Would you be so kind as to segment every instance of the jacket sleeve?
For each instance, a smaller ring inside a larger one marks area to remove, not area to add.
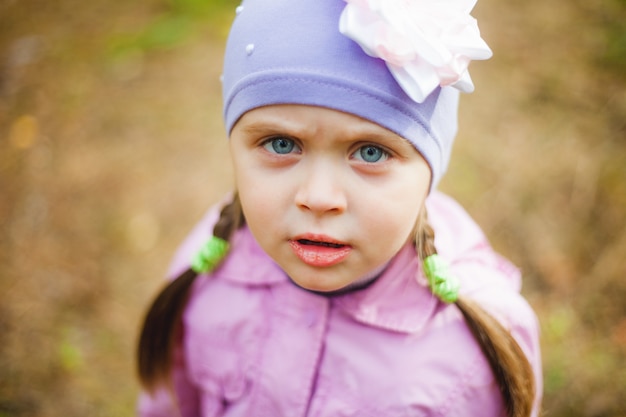
[[[461,294],[477,302],[509,331],[521,348],[533,369],[536,392],[532,416],[539,414],[543,385],[541,355],[539,340],[540,329],[537,317],[532,308],[520,293],[521,285],[521,274],[517,268],[494,251],[480,228],[466,212],[452,198],[435,192],[429,200],[429,213],[435,233],[436,245],[440,253],[451,262],[451,267],[454,273],[461,281]],[[467,398],[477,398],[484,386],[469,384],[469,389],[476,391],[465,396]]]

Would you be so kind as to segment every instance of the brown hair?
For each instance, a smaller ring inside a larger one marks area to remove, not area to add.
[[[474,301],[460,295],[455,303],[463,315],[468,326],[478,343],[489,363],[503,398],[508,417],[525,417],[530,416],[535,396],[535,379],[531,365],[520,347],[511,334],[495,319]],[[428,222],[425,207],[418,222],[415,240],[415,245],[420,259],[424,259],[430,255],[437,253],[434,242],[434,231]]]
[[[474,301],[460,297],[455,304],[460,310],[489,363],[499,387],[509,417],[525,417],[530,415],[535,395],[534,378],[532,369],[522,350],[508,331]],[[193,270],[189,269],[167,285],[158,295],[149,309],[144,322],[138,345],[138,371],[140,382],[150,392],[159,386],[171,387],[171,371],[174,351],[181,336],[181,316],[187,301],[189,290],[197,275]],[[236,194],[233,201],[222,209],[220,218],[214,228],[213,234],[228,241],[235,230],[245,223],[238,196]],[[434,241],[434,231],[427,220],[424,209],[416,231],[415,244],[418,255],[422,259],[436,252]]]
[[[170,377],[175,347],[181,336],[181,317],[188,298],[189,291],[198,274],[193,269],[188,269],[164,287],[154,300],[145,317],[138,344],[137,357],[138,373],[140,381],[143,387],[150,391],[162,385],[167,386],[171,385]],[[213,235],[228,241],[232,235],[245,221],[238,196],[235,195],[232,202],[222,209],[218,221],[213,228]]]

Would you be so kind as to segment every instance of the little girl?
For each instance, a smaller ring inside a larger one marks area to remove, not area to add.
[[[533,416],[538,415],[542,380],[537,323],[534,313],[519,293],[519,272],[492,250],[479,228],[452,199],[434,191],[447,166],[457,126],[458,92],[474,89],[467,70],[470,59],[487,59],[491,54],[470,14],[475,0],[247,0],[240,6],[227,43],[223,77],[224,118],[229,137],[237,191],[208,213],[182,246],[172,266],[173,281],[159,294],[148,312],[139,343],[139,374],[145,390],[138,405],[141,416]]]

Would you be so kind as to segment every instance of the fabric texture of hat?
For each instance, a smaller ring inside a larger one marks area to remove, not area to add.
[[[458,90],[451,87],[438,87],[420,103],[410,98],[396,81],[383,60],[367,55],[357,43],[339,32],[339,20],[346,3],[342,0],[247,0],[239,7],[227,43],[223,74],[223,109],[226,128],[229,135],[236,121],[245,113],[255,108],[275,104],[299,104],[320,106],[353,114],[378,124],[407,139],[419,151],[429,164],[432,172],[431,190],[435,188],[447,167],[457,128]]]

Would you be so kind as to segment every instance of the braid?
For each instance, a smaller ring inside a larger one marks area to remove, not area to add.
[[[424,207],[420,214],[415,235],[416,236],[415,241],[416,248],[419,256],[422,260],[429,256],[437,253],[435,245],[435,236],[434,229],[430,225],[427,218],[427,209]]]
[[[190,289],[198,274],[191,269],[187,269],[162,289],[153,302],[146,315],[140,335],[137,353],[138,373],[140,381],[143,387],[151,391],[161,385],[171,385],[170,377],[176,343],[181,334],[181,316],[188,299]],[[245,221],[238,196],[236,193],[232,202],[223,207],[220,213],[220,217],[214,227],[213,234],[218,237],[228,241],[232,235]]]
[[[532,368],[525,355],[511,334],[502,325],[474,301],[460,296],[455,303],[463,315],[468,326],[481,348],[489,363],[500,390],[509,417],[526,417],[530,415],[535,394],[534,378]],[[427,219],[426,207],[424,208],[420,216],[415,236],[415,245],[419,256],[422,260],[429,256],[437,253],[434,242],[434,231]]]
[[[233,233],[238,229],[245,224],[245,220],[242,209],[239,197],[237,193],[235,193],[232,202],[228,204],[221,210],[220,217],[214,227],[213,231],[213,235],[227,241],[229,241]]]

